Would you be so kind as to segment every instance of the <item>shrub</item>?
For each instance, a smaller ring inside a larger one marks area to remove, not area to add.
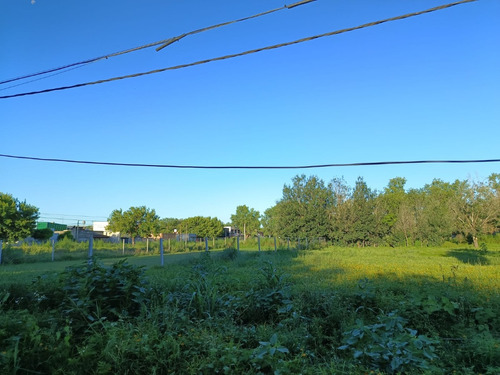
[[[343,345],[337,349],[350,351],[354,359],[375,369],[391,373],[403,372],[412,368],[427,370],[432,368],[430,361],[437,359],[434,345],[439,342],[422,335],[417,335],[417,331],[405,327],[406,319],[398,316],[396,312],[377,316],[378,323],[366,326],[361,320],[357,319],[356,326],[344,333]]]

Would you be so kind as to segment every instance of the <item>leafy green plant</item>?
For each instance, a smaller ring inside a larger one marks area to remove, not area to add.
[[[205,268],[202,264],[199,264],[194,267],[189,280],[187,284],[187,288],[191,296],[190,299],[189,306],[198,318],[209,318],[215,315],[223,304],[217,280],[218,275],[224,272],[225,268],[221,267],[216,269],[211,272]]]
[[[259,347],[254,350],[250,359],[253,367],[261,373],[270,373],[279,374],[281,373],[278,368],[283,361],[284,356],[289,353],[288,348],[281,346],[278,340],[277,334],[275,332],[268,341],[259,341]]]
[[[432,367],[431,362],[437,359],[435,345],[439,342],[422,335],[417,335],[417,331],[405,327],[406,320],[395,312],[377,316],[378,324],[365,325],[360,319],[356,320],[356,326],[344,333],[343,345],[337,349],[351,351],[354,359],[375,369],[392,373],[401,372],[415,367],[426,370]]]
[[[284,317],[290,314],[293,309],[293,304],[291,300],[291,290],[287,275],[276,268],[271,261],[267,261],[260,270],[261,276],[259,284],[245,293],[244,300],[244,309],[240,312],[239,317],[243,322],[250,323],[261,323],[265,321],[271,322],[277,321],[279,317]]]
[[[108,267],[102,266],[96,259],[92,259],[87,265],[76,267],[68,267],[61,277],[62,288],[66,297],[62,302],[64,312],[73,318],[92,322],[99,319],[115,320],[129,316],[137,316],[143,303],[148,300],[148,285],[143,268],[127,264],[125,259]]]

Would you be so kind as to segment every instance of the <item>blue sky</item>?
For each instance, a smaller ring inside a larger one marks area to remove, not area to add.
[[[500,1],[481,0],[428,14],[274,50],[153,75],[63,91],[0,100],[0,153],[35,157],[133,163],[195,165],[297,165],[402,160],[449,159],[499,159],[500,117]],[[0,190],[39,207],[44,220],[72,223],[78,220],[105,220],[113,209],[144,205],[155,209],[160,217],[215,216],[226,222],[242,203],[263,212],[281,198],[283,188],[296,174],[316,175],[327,182],[342,175],[351,186],[360,175],[372,189],[383,189],[392,177],[406,177],[408,187],[420,188],[437,177],[447,181],[471,178],[480,180],[500,171],[500,164],[435,164],[290,170],[185,170],[79,165],[0,158]],[[234,1],[223,0],[145,1],[119,1],[19,0],[0,3],[0,81],[116,52],[283,6],[284,2],[272,0]],[[0,96],[63,86],[193,62],[284,42],[446,4],[445,1],[409,0],[363,1],[318,0],[313,3],[187,37],[158,52],[151,48],[91,64],[52,77],[9,89],[14,83],[0,85]]]

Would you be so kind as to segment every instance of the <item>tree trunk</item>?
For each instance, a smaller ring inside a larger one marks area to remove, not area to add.
[[[473,244],[475,249],[478,249],[479,247],[478,241],[478,237],[473,235]]]

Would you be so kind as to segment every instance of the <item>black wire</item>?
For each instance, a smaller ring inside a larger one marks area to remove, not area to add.
[[[51,162],[58,162],[80,164],[101,165],[112,166],[135,167],[169,168],[174,169],[274,169],[308,169],[319,168],[342,167],[367,166],[388,165],[417,164],[435,164],[452,163],[456,164],[471,163],[489,163],[500,162],[500,159],[487,159],[465,160],[424,160],[402,161],[389,161],[369,162],[347,163],[337,163],[325,164],[307,165],[285,166],[213,166],[191,165],[152,164],[132,163],[109,162],[91,161],[65,159],[45,158],[0,154],[0,157],[29,160]]]
[[[176,70],[223,60],[230,59],[260,52],[284,47],[310,41],[321,38],[340,34],[393,21],[400,20],[448,8],[454,6],[477,1],[478,0],[463,0],[458,2],[435,7],[422,11],[410,13],[403,15],[389,18],[372,22],[354,27],[334,31],[326,33],[303,38],[289,42],[277,44],[233,54],[198,61],[154,70],[150,71],[109,78],[96,81],[80,83],[72,85],[46,89],[37,91],[26,92],[10,95],[0,96],[0,99],[5,99],[64,90],[105,83],[123,79],[134,78],[142,76],[164,72],[170,70]]]
[[[305,0],[286,6],[288,5],[251,16],[206,27],[192,31],[186,33],[178,36],[163,40],[120,51],[74,63],[55,68],[50,69],[43,71],[1,81],[0,80],[0,85],[3,84],[20,80],[46,74],[74,67],[78,67],[87,64],[129,53],[144,49],[161,45],[157,50],[157,51],[177,41],[186,36],[199,33],[235,23],[244,21],[266,15],[280,10],[293,8],[317,0]],[[7,87],[10,88],[18,85]]]

